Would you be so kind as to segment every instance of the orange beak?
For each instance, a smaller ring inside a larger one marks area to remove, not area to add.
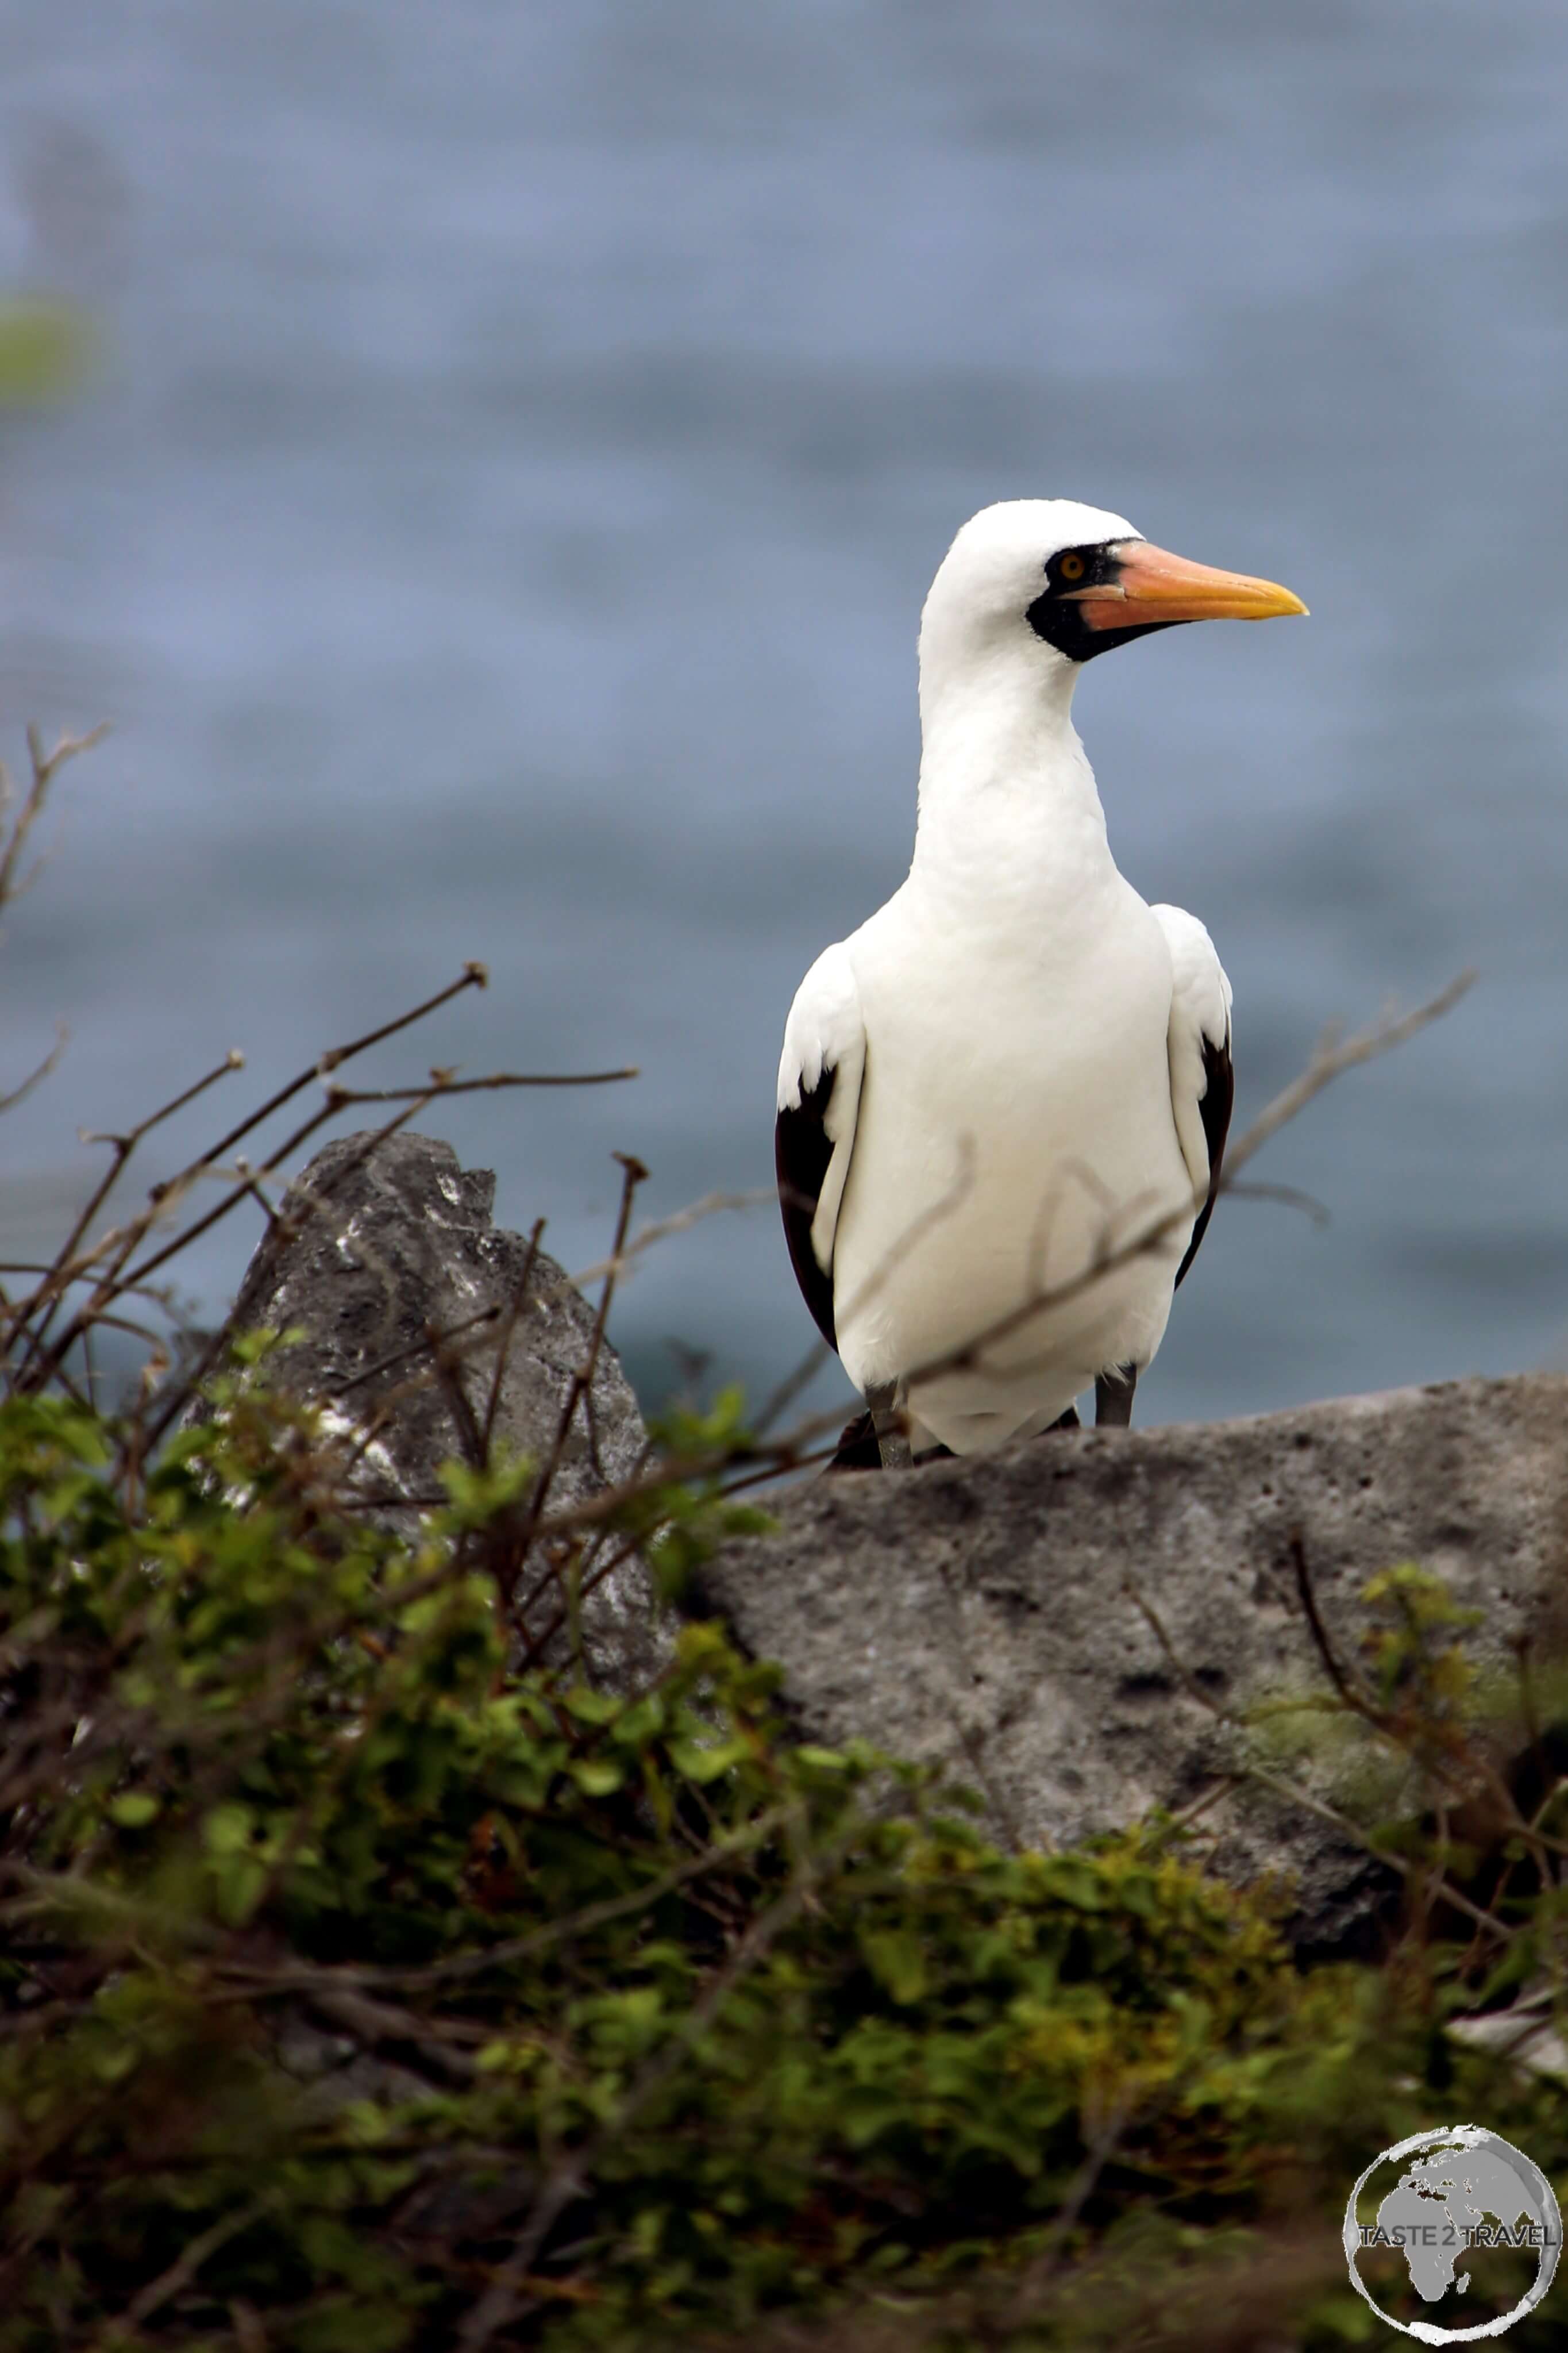
[[[1117,550],[1115,581],[1061,593],[1063,600],[1079,604],[1086,624],[1094,630],[1124,628],[1151,624],[1226,617],[1253,620],[1307,613],[1308,607],[1292,592],[1278,584],[1194,563],[1142,541],[1129,541]]]

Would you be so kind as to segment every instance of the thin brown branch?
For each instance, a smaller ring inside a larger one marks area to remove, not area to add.
[[[528,1632],[515,1672],[524,1672],[542,1663],[550,1643],[570,1622],[573,1602],[578,1608],[618,1569],[634,1558],[647,1542],[646,1537],[626,1542],[601,1559],[588,1571],[581,1558],[574,1565],[577,1580],[574,1594],[570,1594],[541,1630]],[[526,1601],[516,1608],[514,1617],[526,1628],[527,1617],[557,1574],[553,1567],[538,1581]]]
[[[1134,2112],[1132,2100],[1125,2095],[1112,2103],[1102,2123],[1089,2139],[1089,2144],[1053,2222],[1041,2254],[1027,2266],[1010,2302],[1006,2319],[1013,2326],[1023,2327],[1041,2295],[1055,2277],[1068,2242],[1107,2165],[1130,2125]]]
[[[116,1263],[101,1276],[90,1300],[79,1311],[62,1338],[55,1342],[42,1366],[32,1370],[33,1380],[52,1372],[80,1330],[126,1289],[142,1283],[232,1212],[250,1194],[257,1180],[274,1174],[306,1140],[336,1113],[337,1106],[330,1100],[291,1133],[259,1168],[237,1180],[216,1206],[124,1274],[121,1271],[160,1213],[198,1177],[209,1171],[217,1148],[160,1189],[157,1203],[129,1227]],[[428,1092],[374,1134],[353,1166],[360,1166],[372,1149],[399,1130],[434,1097]]]
[[[237,1145],[314,1081],[425,1018],[469,987],[488,986],[488,973],[482,964],[469,962],[458,978],[407,1011],[353,1039],[329,1049],[182,1170],[153,1189],[147,1209],[100,1246],[93,1256],[115,1253],[94,1297],[74,1321],[62,1345],[68,1347],[81,1324],[129,1285],[119,1279],[126,1261],[159,1218],[175,1206],[197,1178],[208,1173]],[[232,1054],[219,1070],[154,1113],[126,1139],[116,1140],[116,1158],[56,1261],[57,1281],[77,1274],[72,1257],[137,1141],[237,1061]],[[254,1177],[247,1174],[238,1190],[192,1229],[187,1229],[128,1280],[132,1283],[143,1280],[149,1268],[162,1264],[223,1217],[254,1186]],[[339,1109],[330,1091],[326,1105],[301,1125],[254,1176],[273,1174],[289,1154]],[[35,1302],[24,1303],[24,1318],[35,1311]],[[31,1351],[25,1370],[37,1359]]]
[[[1301,1074],[1274,1097],[1239,1138],[1227,1146],[1220,1190],[1224,1191],[1253,1157],[1318,1094],[1341,1075],[1403,1044],[1455,1008],[1479,976],[1474,969],[1465,969],[1431,999],[1404,1015],[1390,1012],[1361,1031],[1342,1039],[1333,1030],[1323,1035]]]
[[[211,1337],[194,1367],[179,1381],[143,1432],[143,1454],[152,1450],[185,1407],[221,1356],[227,1343],[226,1329],[221,1327]],[[246,1196],[243,1189],[237,1188],[215,1210],[133,1271],[133,1280],[144,1282],[149,1273],[173,1256],[198,1233],[205,1231]],[[370,1136],[350,1166],[361,1166],[375,1148],[407,1123],[422,1105],[416,1102]],[[298,1137],[287,1140],[276,1155],[256,1173],[260,1176],[273,1173],[278,1163],[295,1147]]]
[[[660,1241],[686,1230],[712,1215],[746,1209],[777,1201],[776,1187],[754,1188],[740,1191],[713,1190],[689,1205],[642,1229],[616,1253],[574,1273],[570,1279],[573,1285],[580,1288],[615,1274],[618,1279],[637,1259]]]
[[[1369,1715],[1369,1705],[1363,1695],[1352,1687],[1332,1647],[1321,1616],[1306,1557],[1304,1536],[1300,1526],[1290,1529],[1287,1546],[1298,1593],[1319,1658],[1342,1704],[1357,1715]]]
[[[521,1539],[521,1553],[524,1553],[538,1529],[563,1459],[579,1404],[591,1388],[596,1371],[616,1282],[615,1268],[623,1251],[637,1187],[647,1178],[647,1170],[634,1155],[616,1154],[623,1171],[623,1185],[609,1271],[605,1274],[589,1342],[584,1357],[572,1375],[552,1446],[535,1482]]]
[[[141,2291],[118,2318],[109,2323],[93,2343],[106,2348],[123,2341],[121,2330],[137,2330],[171,2299],[191,2285],[207,2259],[261,2217],[269,2201],[259,2198],[221,2218],[189,2241],[173,2263]]]
[[[54,1312],[68,1287],[80,1244],[133,1153],[147,1135],[227,1075],[244,1067],[244,1055],[237,1050],[231,1050],[223,1060],[121,1135],[86,1135],[84,1142],[108,1144],[112,1151],[110,1164],[76,1219],[44,1281],[22,1306],[11,1330],[13,1335],[44,1311],[41,1323],[35,1323],[17,1377],[23,1377],[46,1344]]]
[[[68,1031],[64,1022],[58,1022],[56,1042],[34,1070],[9,1092],[0,1096],[0,1114],[21,1103],[58,1066],[68,1039]]]
[[[68,761],[102,740],[108,725],[101,724],[80,737],[60,736],[52,750],[46,753],[37,729],[29,726],[26,735],[31,765],[31,781],[0,850],[0,909],[18,895],[17,867],[32,830],[42,815],[54,777]]]
[[[753,1424],[758,1434],[767,1430],[810,1384],[819,1371],[831,1360],[833,1353],[825,1340],[818,1338],[765,1400]]]
[[[974,1167],[974,1139],[965,1132],[958,1139],[956,1173],[948,1189],[911,1219],[848,1300],[837,1312],[840,1329],[877,1297],[901,1263],[925,1236],[957,1208],[973,1188]],[[1035,1312],[1031,1305],[1025,1314]]]
[[[1325,1821],[1407,1883],[1421,1880],[1421,1866],[1377,1843],[1351,1816],[1309,1791],[1300,1782],[1292,1783],[1246,1758],[1237,1768],[1241,1777],[1268,1792],[1288,1806],[1300,1808]],[[1218,1720],[1240,1734],[1247,1730],[1244,1721],[1199,1683],[1177,1651],[1157,1611],[1133,1578],[1124,1578],[1122,1589],[1145,1620],[1170,1667],[1178,1676],[1190,1697]],[[1443,1887],[1444,1901],[1504,1942],[1510,1934],[1505,1924],[1445,1880]]]
[[[521,1272],[510,1298],[502,1321],[482,1425],[483,1459],[489,1461],[495,1424],[516,1326],[537,1261],[546,1220],[542,1217],[535,1221],[529,1237]]]
[[[742,1447],[716,1447],[663,1460],[647,1472],[637,1473],[612,1487],[548,1514],[538,1523],[536,1535],[561,1535],[612,1520],[629,1506],[653,1496],[673,1482],[715,1477],[739,1463],[750,1470],[765,1463],[771,1467],[765,1475],[780,1475],[814,1459],[805,1451],[816,1438],[837,1432],[843,1420],[842,1407],[810,1416],[784,1438],[768,1442],[750,1438]]]
[[[1325,1228],[1331,1223],[1331,1214],[1328,1207],[1315,1197],[1300,1188],[1286,1184],[1239,1179],[1234,1184],[1222,1187],[1229,1198],[1273,1202],[1300,1210],[1315,1225]]]
[[[241,1049],[230,1049],[224,1060],[122,1135],[83,1134],[82,1142],[101,1143],[129,1151],[142,1141],[147,1134],[201,1096],[224,1077],[245,1067],[246,1058]]]
[[[470,987],[488,987],[488,972],[480,963],[469,962],[455,981],[399,1016],[353,1040],[328,1050],[158,1189],[160,1206],[180,1196],[195,1180],[223,1160],[236,1146],[314,1081],[322,1078],[375,1045],[417,1023]],[[284,1145],[272,1154],[257,1175],[273,1174],[291,1151],[333,1114],[330,1098],[328,1105],[298,1128]]]
[[[438,1328],[432,1323],[426,1328],[440,1388],[447,1399],[464,1459],[470,1469],[483,1468],[487,1451],[480,1425],[462,1379],[462,1352],[449,1348]]]
[[[636,1065],[592,1072],[549,1074],[495,1073],[471,1080],[458,1080],[447,1071],[432,1069],[428,1092],[444,1096],[507,1089],[591,1086],[635,1079],[641,1074]],[[331,1092],[339,1107],[367,1103],[401,1102],[425,1091],[414,1088],[353,1090],[333,1088]]]
[[[196,1177],[209,1173],[229,1150],[316,1078],[324,1077],[348,1060],[422,1019],[468,987],[489,985],[485,966],[470,962],[457,981],[404,1014],[349,1042],[331,1049],[185,1168],[155,1190],[155,1208],[164,1211],[175,1203]],[[637,1074],[631,1071],[550,1077],[500,1073],[471,1082],[456,1082],[447,1071],[436,1071],[426,1088],[363,1092],[330,1086],[324,1105],[300,1126],[255,1174],[258,1177],[271,1174],[327,1120],[357,1102],[405,1102],[414,1113],[441,1094],[512,1086],[594,1083]],[[142,1281],[228,1214],[238,1198],[255,1187],[249,1176],[237,1189],[134,1270],[131,1280]],[[151,1226],[145,1216],[127,1228],[118,1256],[78,1320],[89,1317],[117,1293],[125,1263]],[[77,1335],[73,1326],[66,1345]]]
[[[417,1341],[374,1362],[335,1388],[334,1396],[338,1400],[409,1360],[430,1354],[437,1345],[449,1347],[455,1341],[495,1324],[503,1311],[492,1304],[441,1332],[430,1326]]]

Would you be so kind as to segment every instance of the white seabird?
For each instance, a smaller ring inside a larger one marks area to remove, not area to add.
[[[788,1018],[778,1080],[776,1156],[786,1240],[806,1304],[872,1411],[846,1432],[840,1462],[903,1459],[892,1433],[903,1413],[914,1450],[976,1453],[1075,1417],[1074,1400],[1094,1386],[1100,1422],[1127,1422],[1137,1375],[1152,1358],[1213,1205],[1232,1101],[1230,987],[1204,924],[1176,907],[1148,905],[1116,869],[1091,769],[1068,715],[1081,666],[1095,654],[1178,621],[1304,613],[1300,599],[1278,585],[1189,563],[1148,544],[1123,518],[1068,501],[1016,501],[987,507],[959,532],[927,596],[920,634],[921,765],[913,864],[900,891],[848,938],[825,950],[802,983]]]

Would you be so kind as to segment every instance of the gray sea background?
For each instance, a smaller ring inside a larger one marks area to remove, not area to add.
[[[914,812],[914,629],[927,582],[958,523],[995,497],[1067,494],[1111,507],[1183,554],[1286,580],[1312,607],[1310,622],[1177,630],[1093,666],[1076,704],[1124,871],[1208,923],[1235,984],[1239,1119],[1295,1073],[1325,1021],[1416,1000],[1472,963],[1480,982],[1447,1021],[1316,1103],[1254,1171],[1321,1198],[1326,1229],[1271,1202],[1225,1205],[1139,1398],[1143,1420],[1208,1417],[1400,1382],[1562,1362],[1568,1333],[1568,16],[1560,0],[746,0],[446,1],[7,0],[0,27],[0,296],[43,289],[91,311],[100,362],[64,403],[0,414],[0,745],[16,760],[25,722],[114,730],[61,784],[51,868],[5,923],[2,1084],[70,1025],[62,1068],[5,1123],[0,1250],[38,1249],[101,1160],[76,1132],[120,1128],[238,1045],[252,1095],[483,958],[491,985],[370,1061],[367,1083],[444,1063],[547,1071],[637,1062],[633,1085],[444,1103],[434,1124],[499,1178],[498,1214],[580,1267],[605,1250],[626,1148],[651,1167],[642,1213],[768,1184],[778,1037],[799,976],[901,879]],[[717,1215],[648,1254],[611,1327],[646,1398],[689,1377],[688,1350],[760,1393],[811,1339],[771,1208]],[[186,1269],[199,1312],[219,1311],[258,1229],[247,1209]],[[213,1126],[176,1124],[148,1175]]]

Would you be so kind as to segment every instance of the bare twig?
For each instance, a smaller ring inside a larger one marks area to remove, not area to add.
[[[810,1384],[819,1371],[830,1359],[833,1353],[825,1340],[818,1338],[765,1400],[756,1419],[754,1426],[759,1434],[771,1428]]]
[[[197,1178],[211,1172],[233,1148],[312,1082],[423,1018],[468,987],[488,986],[486,967],[471,961],[456,981],[395,1018],[327,1051],[173,1177],[152,1189],[147,1208],[96,1250],[109,1261],[91,1298],[45,1357],[36,1332],[21,1370],[36,1382],[40,1366],[47,1377],[78,1336],[82,1324],[114,1298],[126,1281],[140,1282],[224,1218],[252,1188],[257,1178],[274,1173],[310,1134],[340,1111],[345,1090],[329,1088],[325,1104],[297,1128],[258,1171],[250,1172],[216,1208],[124,1276],[126,1264],[158,1218],[175,1206]],[[162,1109],[126,1139],[115,1139],[117,1159],[57,1261],[54,1291],[80,1266],[71,1256],[127,1158],[144,1134],[211,1082],[210,1076]],[[35,1301],[22,1302],[11,1330],[16,1334],[35,1312]],[[410,1109],[416,1110],[444,1089],[439,1082],[416,1096]]]
[[[222,2217],[189,2241],[173,2263],[139,2293],[118,2319],[108,2324],[96,2343],[105,2347],[124,2342],[121,2333],[125,2327],[136,2331],[173,2297],[190,2286],[209,2257],[258,2220],[267,2210],[268,2200],[258,2199]]]
[[[1479,976],[1474,969],[1465,969],[1431,999],[1405,1014],[1388,1013],[1361,1031],[1342,1039],[1332,1030],[1324,1033],[1302,1073],[1277,1095],[1237,1140],[1227,1146],[1220,1190],[1224,1192],[1253,1157],[1323,1089],[1346,1071],[1396,1048],[1455,1008]]]
[[[598,1071],[552,1074],[495,1073],[471,1080],[459,1080],[447,1071],[434,1069],[430,1071],[431,1089],[400,1088],[364,1090],[331,1089],[332,1097],[339,1108],[365,1103],[407,1101],[416,1094],[435,1092],[446,1096],[507,1089],[591,1086],[635,1079],[640,1074],[636,1065]]]
[[[1099,2129],[1094,2133],[1039,2256],[1026,2267],[1009,2306],[1008,2319],[1014,2326],[1023,2326],[1041,2293],[1054,2279],[1068,2242],[1133,2115],[1133,2102],[1126,2096],[1113,2102]]]
[[[489,1328],[500,1319],[502,1311],[492,1305],[476,1312],[474,1315],[438,1332],[430,1327],[417,1341],[370,1365],[335,1387],[334,1395],[338,1400],[405,1362],[431,1353],[437,1345],[450,1348],[458,1341]]]
[[[468,987],[489,988],[489,968],[479,960],[468,960],[458,977],[414,1008],[344,1044],[326,1050],[310,1069],[258,1113],[244,1130],[237,1131],[216,1148],[220,1153],[314,1077],[324,1077],[369,1049],[418,1023]]]
[[[465,1461],[471,1469],[482,1469],[488,1454],[487,1443],[462,1377],[463,1352],[448,1346],[438,1327],[432,1323],[426,1325],[426,1335],[432,1353],[438,1382],[448,1406]]]
[[[1319,1227],[1326,1227],[1331,1223],[1331,1215],[1327,1206],[1313,1196],[1295,1187],[1279,1183],[1237,1180],[1235,1184],[1221,1186],[1229,1198],[1269,1201],[1299,1209]]]
[[[1365,1713],[1367,1704],[1363,1694],[1353,1690],[1329,1639],[1319,1610],[1306,1557],[1304,1536],[1300,1526],[1290,1529],[1287,1545],[1299,1597],[1318,1654],[1342,1703],[1357,1713]]]
[[[538,1258],[545,1220],[542,1217],[536,1219],[529,1236],[522,1269],[503,1315],[482,1426],[482,1448],[484,1461],[489,1461],[495,1423],[517,1323]]]
[[[712,1191],[685,1208],[642,1229],[616,1253],[573,1274],[571,1282],[581,1288],[614,1274],[618,1280],[633,1261],[661,1240],[686,1230],[713,1214],[742,1210],[777,1201],[775,1187],[738,1191]]]
[[[32,873],[17,881],[17,868],[28,839],[44,809],[53,780],[66,763],[100,742],[108,730],[102,723],[81,737],[61,736],[50,751],[46,752],[37,729],[29,727],[26,737],[31,765],[31,780],[5,839],[0,846],[0,907],[17,897],[32,880]],[[0,796],[0,814],[12,804],[9,779],[0,768],[5,791]]]
[[[0,1113],[8,1111],[21,1103],[57,1068],[68,1040],[68,1032],[65,1024],[60,1022],[57,1024],[56,1042],[33,1071],[7,1093],[0,1096]]]
[[[536,1533],[562,1461],[579,1404],[591,1388],[595,1375],[616,1281],[616,1270],[621,1259],[637,1187],[647,1178],[647,1169],[631,1155],[616,1154],[623,1171],[623,1187],[609,1267],[605,1273],[592,1333],[584,1359],[573,1373],[550,1451],[542,1467],[531,1495],[521,1539],[523,1548]]]
[[[153,1208],[163,1208],[184,1195],[194,1180],[225,1159],[234,1148],[314,1081],[324,1078],[349,1060],[423,1019],[470,987],[488,987],[488,974],[483,965],[471,961],[456,980],[398,1017],[350,1041],[329,1049],[184,1168],[153,1189]],[[331,1109],[317,1113],[257,1174],[270,1174],[293,1147],[331,1114]],[[212,1081],[215,1072],[165,1107],[132,1135],[132,1144]],[[153,1223],[150,1218],[132,1222],[127,1256]],[[232,1058],[222,1068],[236,1067]],[[87,1214],[96,1214],[96,1203]]]
[[[153,1446],[182,1411],[186,1403],[220,1358],[227,1343],[226,1330],[220,1326],[204,1349],[196,1366],[191,1368],[148,1428],[145,1443]],[[172,1257],[197,1234],[206,1230],[245,1197],[243,1192],[233,1193],[174,1242],[135,1269],[132,1279],[144,1282],[150,1273]],[[372,1134],[348,1167],[358,1167],[384,1142],[403,1128],[431,1098],[427,1095],[414,1103]],[[297,1131],[257,1173],[262,1176],[271,1173],[297,1146],[300,1132]],[[304,1134],[320,1122],[307,1123]]]
[[[1379,1844],[1350,1816],[1310,1791],[1299,1782],[1290,1782],[1247,1758],[1237,1767],[1240,1777],[1265,1789],[1287,1805],[1300,1808],[1328,1823],[1380,1863],[1395,1872],[1406,1883],[1423,1883],[1421,1866]],[[1232,1730],[1246,1733],[1245,1721],[1203,1687],[1180,1656],[1154,1607],[1133,1578],[1124,1578],[1122,1589],[1147,1622],[1167,1662],[1194,1702]],[[1445,1880],[1442,1890],[1445,1902],[1504,1942],[1510,1934],[1506,1925]]]
[[[13,1333],[20,1330],[22,1323],[33,1323],[28,1349],[17,1376],[25,1375],[32,1359],[43,1348],[56,1305],[67,1285],[79,1247],[131,1156],[145,1137],[227,1075],[244,1067],[245,1057],[238,1050],[230,1050],[222,1061],[121,1135],[84,1135],[83,1142],[109,1144],[112,1151],[110,1165],[77,1217],[45,1280],[26,1303]],[[45,1311],[41,1323],[35,1321],[41,1309]]]

